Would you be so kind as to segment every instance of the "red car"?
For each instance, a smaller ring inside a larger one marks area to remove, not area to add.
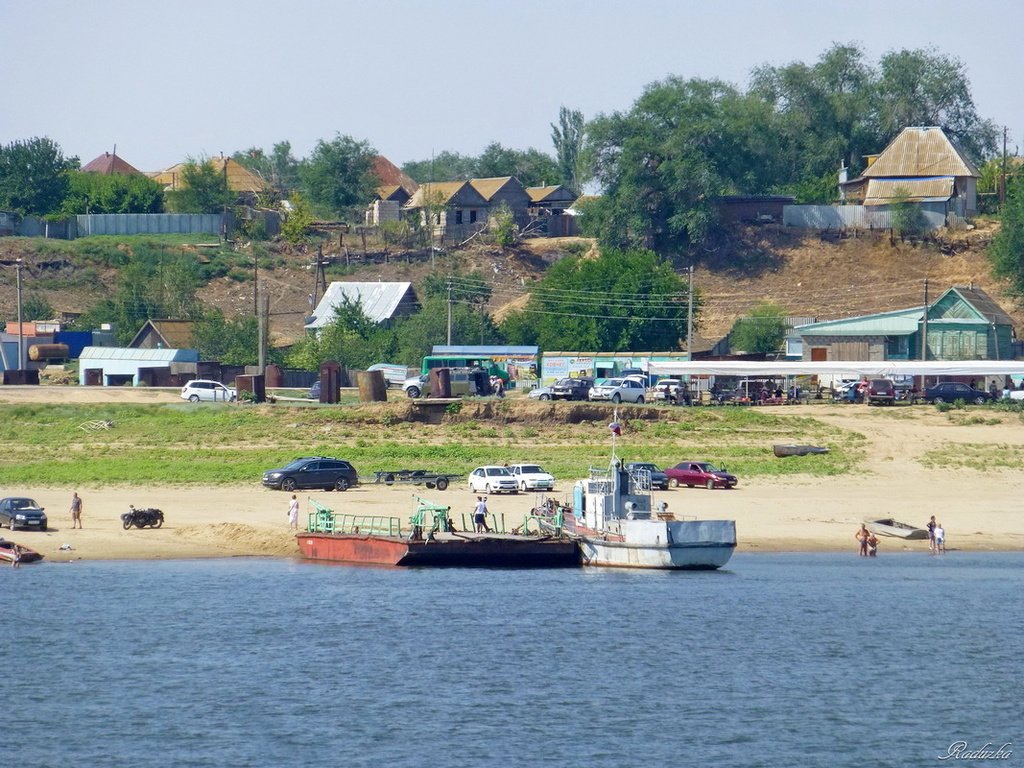
[[[685,486],[690,488],[700,485],[711,490],[717,488],[732,489],[738,484],[736,476],[708,462],[682,462],[672,467],[664,470],[670,481],[676,487]]]

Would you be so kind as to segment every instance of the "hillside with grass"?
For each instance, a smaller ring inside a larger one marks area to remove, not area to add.
[[[201,283],[197,296],[205,306],[220,308],[229,319],[253,313],[255,277],[270,295],[272,343],[283,345],[300,339],[316,277],[313,265],[319,251],[324,255],[326,280],[410,281],[419,288],[429,275],[483,274],[494,291],[486,310],[500,321],[506,311],[524,305],[531,285],[556,261],[567,256],[596,254],[596,244],[585,238],[531,239],[507,248],[475,243],[459,249],[398,251],[381,243],[332,238],[297,248],[281,242],[249,241],[222,243],[212,236],[89,237],[71,241],[0,237],[0,260],[24,259],[23,284],[25,300],[39,299],[58,313],[80,313],[115,295],[124,270],[143,253],[158,260],[163,252],[195,261]],[[853,236],[802,231],[775,225],[734,228],[711,240],[699,252],[673,260],[681,274],[693,263],[695,285],[704,300],[696,331],[706,339],[716,340],[757,303],[768,300],[784,308],[789,315],[827,319],[922,305],[926,278],[932,300],[952,284],[976,284],[991,294],[1024,327],[1024,313],[1005,295],[1005,285],[991,276],[986,250],[998,225],[982,221],[973,230],[906,242],[882,232],[863,232]],[[14,319],[16,312],[14,269],[0,269],[0,304],[5,319]]]

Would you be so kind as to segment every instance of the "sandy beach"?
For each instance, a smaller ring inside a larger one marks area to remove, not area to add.
[[[919,459],[930,448],[963,444],[1022,447],[1024,431],[1016,414],[1003,414],[999,423],[974,424],[958,422],[932,408],[917,406],[908,418],[894,418],[891,409],[850,406],[799,406],[786,409],[787,414],[806,415],[862,433],[867,438],[867,456],[859,472],[833,478],[797,477],[744,479],[735,491],[676,488],[655,494],[676,516],[736,519],[740,551],[856,551],[855,533],[864,517],[891,517],[922,526],[933,513],[946,528],[949,550],[1024,550],[1024,517],[1019,508],[1024,492],[1024,473],[1016,469],[947,469],[926,467]],[[290,494],[265,489],[256,482],[244,486],[21,487],[4,491],[34,497],[46,510],[51,528],[46,533],[3,530],[2,535],[43,553],[49,562],[85,559],[153,559],[243,556],[298,557],[294,534],[289,530],[286,512]],[[341,493],[299,492],[304,521],[311,497],[339,512],[394,516],[406,520],[414,507],[413,493],[418,490],[433,502],[451,505],[456,524],[472,510],[474,498],[461,481],[442,492],[407,486],[364,485]],[[510,528],[522,523],[522,517],[540,498],[533,493],[490,497],[489,508]],[[167,520],[161,529],[123,530],[119,517],[130,505],[162,508]],[[879,554],[906,549],[927,552],[927,542],[882,538]],[[84,500],[83,530],[72,530],[69,509],[72,492],[77,490]],[[138,401],[173,399],[172,393],[138,392]],[[572,480],[560,479],[556,493],[561,499],[571,496]],[[90,389],[72,389],[65,392],[90,394]]]

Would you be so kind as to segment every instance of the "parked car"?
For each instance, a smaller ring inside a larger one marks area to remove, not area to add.
[[[699,462],[685,461],[665,470],[665,473],[676,488],[684,485],[691,488],[700,485],[709,489],[720,488],[730,489],[735,487],[738,483],[736,476],[726,471],[725,467],[719,468],[708,462]]]
[[[552,392],[550,387],[536,387],[528,392],[528,398],[538,400],[552,400]]]
[[[666,378],[659,380],[655,386],[651,389],[650,394],[652,400],[666,402],[672,404],[691,404],[691,397],[687,384],[679,379]]]
[[[191,402],[210,401],[232,402],[238,397],[235,388],[230,388],[219,382],[211,380],[196,379],[188,381],[181,389],[180,397]]]
[[[869,380],[866,392],[867,401],[869,405],[894,405],[896,398],[896,390],[893,382],[889,379],[881,378]]]
[[[669,480],[668,475],[653,463],[647,462],[633,462],[625,464],[625,469],[630,472],[641,471],[646,471],[650,473],[651,489],[666,490],[669,488]]]
[[[331,457],[298,457],[283,468],[267,470],[263,475],[262,482],[264,486],[289,492],[298,489],[321,488],[326,491],[344,491],[359,484],[356,470],[349,462]]]
[[[589,391],[589,399],[593,401],[630,402],[640,404],[644,403],[646,390],[640,382],[634,379],[613,378],[606,381],[602,384],[593,386]]]
[[[33,499],[25,497],[8,497],[0,500],[0,526],[5,524],[12,530],[20,529],[47,531],[47,518],[42,507],[37,504]]]
[[[965,384],[957,382],[941,382],[924,390],[922,399],[929,403],[951,403],[961,399],[966,403],[983,404],[994,399],[991,393],[973,388]]]
[[[586,400],[588,396],[590,388],[594,386],[594,382],[593,378],[587,377],[571,377],[558,380],[551,388],[551,399],[564,399],[572,401],[579,401]]]
[[[515,464],[508,467],[510,472],[517,482],[519,490],[523,491],[540,490],[554,490],[555,478],[540,466],[536,464]]]
[[[484,466],[476,468],[469,476],[468,485],[470,492],[483,493],[497,493],[501,492],[518,493],[518,486],[516,478],[512,475],[508,468],[501,466]]]

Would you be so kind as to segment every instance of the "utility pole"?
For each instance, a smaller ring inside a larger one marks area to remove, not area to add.
[[[261,292],[259,297],[258,328],[258,370],[260,374],[265,374],[266,368],[267,351],[269,335],[269,297],[265,292]]]
[[[450,274],[447,279],[447,345],[451,347],[452,341],[452,279]]]
[[[259,316],[258,295],[258,251],[254,247],[253,252],[253,260],[254,258],[253,273],[254,284],[253,293],[253,307],[254,315]]]
[[[23,325],[21,269],[24,261],[20,258],[15,261],[17,296],[18,339],[18,370],[24,370],[26,366],[25,362]]]
[[[922,328],[921,357],[922,361],[927,361],[927,341],[928,319],[929,300],[928,283],[928,278],[924,279],[924,310]]]
[[[1004,125],[1003,137],[1002,167],[999,194],[999,201],[1001,207],[1005,204],[1006,190],[1007,162],[1007,129]]]
[[[691,264],[688,268],[688,296],[687,319],[687,361],[692,361],[692,346],[691,341],[692,337],[693,315],[693,277],[694,269]]]

